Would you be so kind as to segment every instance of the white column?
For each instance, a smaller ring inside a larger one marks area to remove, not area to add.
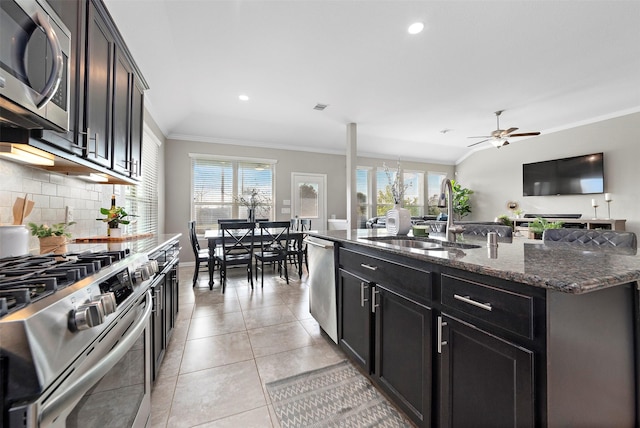
[[[346,169],[347,223],[347,231],[358,227],[358,214],[357,191],[356,177],[357,161],[357,124],[353,123],[349,123],[347,126],[346,147]]]

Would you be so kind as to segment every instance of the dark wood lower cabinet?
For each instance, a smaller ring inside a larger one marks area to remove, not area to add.
[[[346,353],[368,373],[372,371],[372,317],[369,301],[371,288],[369,282],[340,268],[339,274],[338,293],[338,302],[341,309],[339,315],[339,344]]]
[[[343,350],[368,373],[371,377],[418,426],[427,427],[431,426],[431,372],[432,368],[431,343],[431,310],[377,284],[371,282],[340,268],[338,291],[340,312],[339,343]]]
[[[165,300],[165,275],[163,274],[155,280],[155,285],[151,290],[153,297],[153,304],[151,320],[152,334],[152,367],[153,365],[152,376],[154,381],[157,377],[166,346],[165,335],[165,313],[163,309]]]
[[[440,353],[440,399],[439,426],[464,428],[471,427],[534,427],[534,353],[490,334],[474,326],[444,315],[442,319]]]
[[[421,426],[425,427],[430,426],[431,410],[432,361],[431,344],[431,309],[403,297],[376,284],[374,291],[375,303],[375,363],[374,378],[387,393],[392,396],[405,413]]]

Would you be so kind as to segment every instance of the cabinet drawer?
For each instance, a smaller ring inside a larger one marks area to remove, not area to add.
[[[497,288],[487,285],[443,274],[442,278],[441,302],[444,306],[464,312],[472,317],[512,332],[529,339],[533,339],[533,297]]]
[[[397,291],[410,298],[414,297],[424,302],[426,298],[430,302],[432,294],[432,281],[431,273],[398,263],[385,260],[375,257],[342,248],[339,249],[339,262],[341,267],[350,272],[370,282],[376,283]]]

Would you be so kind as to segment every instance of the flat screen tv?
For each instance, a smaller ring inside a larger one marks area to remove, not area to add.
[[[568,195],[604,193],[604,170],[603,153],[595,153],[586,155],[540,162],[523,164],[523,196]]]

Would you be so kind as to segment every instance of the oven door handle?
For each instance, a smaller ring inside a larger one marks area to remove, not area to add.
[[[84,374],[58,396],[54,397],[42,407],[40,414],[40,426],[49,426],[59,415],[61,411],[75,404],[92,387],[117,364],[118,361],[129,351],[146,327],[151,313],[152,306],[151,291],[147,289],[145,300],[146,306],[143,314],[134,324],[127,335],[97,364]]]

